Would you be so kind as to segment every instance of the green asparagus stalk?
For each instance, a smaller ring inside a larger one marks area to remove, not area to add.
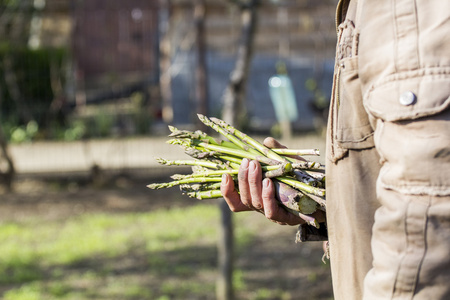
[[[258,151],[242,141],[227,131],[222,127],[218,125],[210,119],[200,114],[198,114],[198,118],[206,125],[210,127],[224,136],[241,149],[254,154],[256,155],[260,155],[263,153],[258,152]]]
[[[318,156],[321,154],[320,153],[319,149],[300,149],[300,150],[285,148],[287,149],[281,148],[275,148],[270,150],[280,155],[284,155],[303,156],[307,156],[309,155]]]
[[[308,175],[312,177],[316,180],[320,182],[325,183],[325,173],[323,171],[319,170],[304,170],[302,171],[308,174]]]
[[[199,172],[195,172],[187,175],[175,174],[170,177],[173,179],[178,180],[197,177],[206,177],[221,176],[224,174],[237,175],[239,170],[237,169],[224,169],[220,170],[213,170],[211,171],[207,170]],[[271,178],[274,176],[271,176],[269,172],[274,171],[278,171],[278,170],[283,167],[278,165],[276,166],[261,166],[264,175],[265,174],[269,173],[269,174],[264,177]]]
[[[252,160],[256,160],[264,164],[268,165],[272,165],[281,164],[281,162],[267,157],[261,154],[256,154],[244,151],[244,150],[237,149],[225,147],[222,146],[209,144],[198,140],[191,140],[189,141],[177,139],[172,139],[174,140],[167,141],[171,144],[177,144],[187,148],[194,148],[201,151],[204,150],[209,151],[213,153],[223,153],[242,158],[247,158]],[[292,169],[290,164],[286,164],[286,169],[288,172]]]
[[[220,190],[211,190],[207,191],[203,191],[191,192],[186,193],[189,197],[193,198],[197,198],[199,200],[209,199],[218,198],[222,197]]]
[[[242,162],[242,158],[234,157],[235,156],[223,155],[218,155],[217,157],[222,160],[224,161],[231,162],[238,165],[237,169],[239,166]]]
[[[194,132],[189,131],[185,130],[180,130],[173,126],[169,126],[169,129],[172,133],[168,136],[171,137],[181,139],[195,139],[215,145],[223,146],[231,148],[240,149],[242,149],[230,141],[218,140],[213,137],[210,136],[203,132],[198,130]]]
[[[174,174],[171,182],[149,184],[148,188],[157,189],[179,186],[183,194],[200,200],[218,198],[222,197],[220,189],[223,174],[230,174],[236,182],[239,168],[244,158],[259,161],[265,178],[273,178],[277,190],[276,195],[281,204],[290,212],[298,215],[309,214],[318,209],[325,210],[326,205],[324,184],[325,180],[324,167],[313,161],[304,161],[294,156],[319,155],[318,149],[303,149],[299,150],[285,149],[270,149],[220,119],[206,117],[198,114],[199,119],[206,125],[212,128],[228,140],[219,140],[201,131],[193,131],[181,130],[169,125],[171,139],[168,143],[182,146],[187,154],[194,158],[190,160],[168,160],[161,158],[157,158],[158,163],[169,166],[192,166],[192,173],[184,175]],[[309,224],[313,226],[318,224],[311,215]]]
[[[262,153],[269,158],[283,162],[287,160],[274,152],[269,148],[260,143],[244,133],[238,130],[224,121],[216,118],[211,118],[211,121],[219,126],[224,129],[229,133],[239,138],[244,143],[252,146],[260,152]]]
[[[292,172],[295,178],[300,181],[306,184],[313,186],[318,187],[322,186],[322,182],[317,180],[313,177],[307,173],[302,170],[298,169],[294,169]]]
[[[181,184],[180,186],[180,190],[185,193],[190,192],[194,192],[212,190],[220,190],[220,186],[221,184],[220,182],[217,182],[213,183],[206,183],[186,184]]]
[[[206,177],[221,176],[224,174],[236,175],[238,174],[238,170],[236,169],[232,169],[234,170],[228,170],[208,171],[196,172],[194,173],[185,175],[177,174],[172,175],[171,178],[175,180],[179,180],[183,179],[201,177]]]
[[[223,164],[218,164],[210,161],[202,160],[169,160],[162,158],[155,158],[155,160],[159,163],[163,165],[172,166],[180,166],[184,165],[195,166],[193,165],[214,169],[225,169],[227,165]]]
[[[317,162],[307,161],[299,161],[301,160],[291,161],[288,157],[288,160],[292,162],[292,165],[294,169],[321,169],[322,167],[322,165],[321,164]]]
[[[304,193],[310,198],[316,202],[320,205],[319,209],[323,211],[326,211],[326,203],[325,196],[319,196],[309,193]]]
[[[302,191],[318,196],[325,196],[325,189],[314,187],[309,185],[302,182],[300,182],[292,178],[281,176],[282,177],[277,177],[276,180],[280,181],[293,187]]]
[[[148,188],[152,189],[156,189],[167,188],[183,184],[197,183],[216,182],[221,182],[221,177],[198,177],[194,178],[189,178],[178,180],[173,181],[165,183],[156,183],[147,185]]]

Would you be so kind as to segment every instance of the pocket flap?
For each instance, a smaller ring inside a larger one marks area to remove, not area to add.
[[[364,100],[364,105],[371,114],[386,121],[395,121],[416,119],[422,117],[433,115],[443,111],[450,106],[450,71],[434,74],[428,70],[417,71],[394,75],[389,77],[382,83],[375,85],[368,91]]]
[[[341,66],[339,70],[339,78],[338,82],[339,86],[337,99],[336,130],[336,134],[335,138],[340,147],[350,149],[364,149],[374,147],[373,138],[373,130],[363,104],[360,81],[358,70],[358,57],[350,57],[341,60]]]

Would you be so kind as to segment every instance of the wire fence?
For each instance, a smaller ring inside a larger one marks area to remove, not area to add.
[[[195,117],[195,85],[193,73],[196,63],[194,9],[190,1],[94,0],[86,1],[52,0],[0,1],[0,107],[1,137],[9,146],[2,159],[9,155],[14,163],[16,173],[23,174],[88,172],[97,166],[106,169],[123,170],[153,168],[152,150],[170,153],[161,140],[166,131],[162,113],[161,78],[169,76],[174,125],[193,126]],[[328,96],[330,92],[334,39],[334,1],[280,1],[278,6],[264,0],[261,9],[247,96],[250,130],[269,134],[277,122],[267,86],[268,80],[276,71],[275,65],[281,60],[286,63],[289,74],[294,84],[300,118],[294,122],[294,128],[299,131],[316,129],[323,126]],[[223,94],[234,65],[237,43],[240,37],[239,9],[226,1],[207,1],[206,27],[209,104],[211,115],[220,115]],[[8,163],[1,162],[0,171],[7,173]]]

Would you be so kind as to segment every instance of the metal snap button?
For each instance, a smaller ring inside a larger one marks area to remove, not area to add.
[[[402,93],[399,99],[400,104],[404,105],[405,106],[411,105],[415,103],[416,101],[416,96],[413,92],[409,91]]]

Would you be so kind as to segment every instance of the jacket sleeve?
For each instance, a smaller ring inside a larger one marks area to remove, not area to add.
[[[397,0],[393,1],[361,1],[361,23],[359,43],[359,64],[364,106],[374,130],[374,143],[380,158],[381,166],[376,185],[377,198],[382,206],[376,211],[372,239],[373,267],[366,277],[364,299],[450,299],[450,257],[448,253],[450,246],[450,38],[448,34],[450,27],[450,3],[436,0],[421,0],[415,1]]]

